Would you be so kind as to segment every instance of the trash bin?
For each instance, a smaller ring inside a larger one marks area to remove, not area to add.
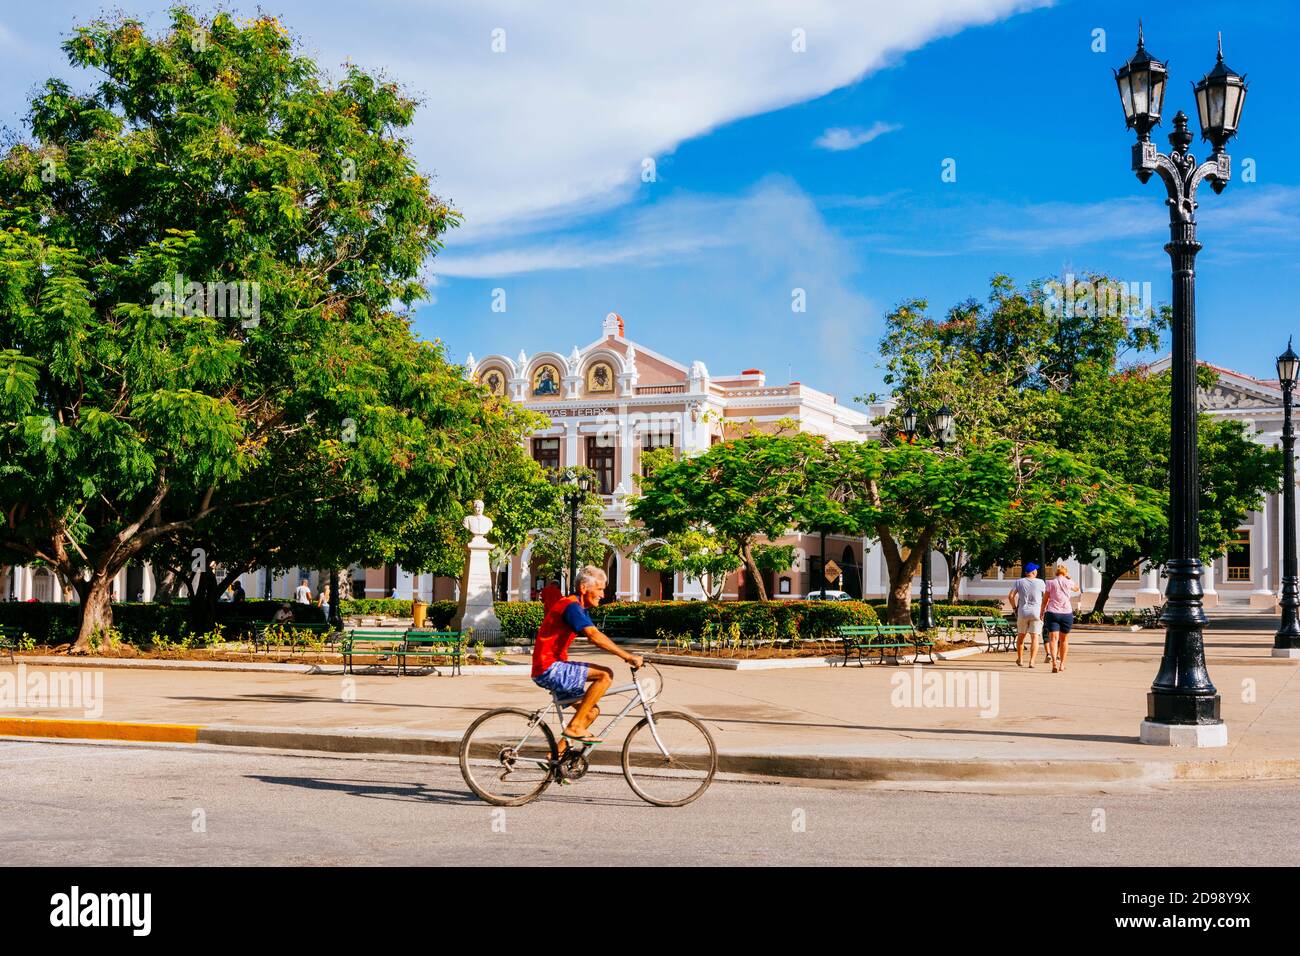
[[[429,603],[418,600],[414,600],[412,605],[413,621],[413,629],[424,629]]]

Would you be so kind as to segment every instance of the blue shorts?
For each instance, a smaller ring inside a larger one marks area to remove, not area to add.
[[[561,698],[582,696],[585,692],[589,664],[581,662],[555,661],[540,675],[533,678],[534,683]]]
[[[1048,633],[1057,632],[1067,635],[1071,632],[1074,620],[1074,613],[1046,612],[1044,616],[1044,628]]]

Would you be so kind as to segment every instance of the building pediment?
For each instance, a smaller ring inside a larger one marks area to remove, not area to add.
[[[1232,370],[1201,361],[1201,366],[1214,370],[1219,378],[1214,386],[1200,391],[1200,407],[1207,411],[1237,411],[1281,408],[1282,400],[1281,390],[1275,385]],[[1171,358],[1165,357],[1148,366],[1148,371],[1156,375],[1171,368]]]

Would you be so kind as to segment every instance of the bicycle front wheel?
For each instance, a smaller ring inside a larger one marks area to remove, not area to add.
[[[640,797],[653,805],[667,807],[683,806],[697,799],[709,786],[717,770],[716,748],[710,733],[696,718],[681,712],[662,712],[641,720],[632,729],[625,740],[622,752],[622,769],[631,788]]]
[[[553,734],[548,725],[535,714],[519,709],[507,708],[488,712],[476,719],[462,738],[459,754],[459,763],[464,780],[473,792],[487,802],[500,806],[520,806],[536,798],[550,783],[557,750]]]

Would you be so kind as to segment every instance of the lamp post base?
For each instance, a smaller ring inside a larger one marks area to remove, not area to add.
[[[1300,646],[1286,647],[1275,647],[1272,650],[1271,656],[1277,658],[1300,659]]]
[[[1148,719],[1141,722],[1139,740],[1144,744],[1163,746],[1204,748],[1226,746],[1228,742],[1227,727],[1225,723],[1221,722],[1210,724],[1173,724],[1157,722]]]

